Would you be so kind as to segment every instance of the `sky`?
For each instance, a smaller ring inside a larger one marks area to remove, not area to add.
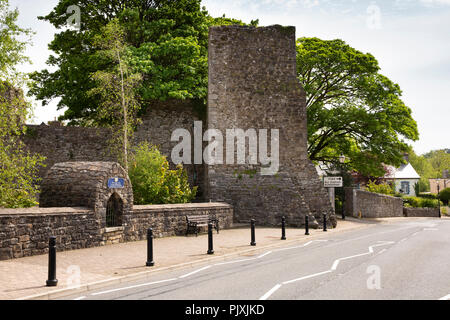
[[[325,40],[341,39],[357,50],[373,54],[378,61],[381,68],[380,72],[399,85],[403,92],[403,100],[412,110],[412,116],[417,121],[420,137],[417,142],[410,142],[416,153],[421,154],[437,149],[450,148],[450,105],[447,95],[450,90],[450,0],[381,0],[375,1],[365,0],[203,0],[202,3],[212,16],[225,16],[243,20],[248,23],[252,20],[259,19],[259,26],[278,24],[296,26],[296,37],[317,37]],[[11,7],[18,7],[20,13],[18,22],[20,26],[30,28],[36,32],[33,41],[34,45],[25,52],[32,60],[34,64],[21,66],[21,70],[25,72],[46,69],[53,70],[46,65],[46,61],[52,52],[47,49],[56,31],[50,23],[38,20],[37,16],[48,14],[58,2],[57,0],[10,0]],[[40,123],[50,121],[65,111],[56,108],[58,98],[49,105],[42,107],[39,101],[35,101],[35,107],[33,123]]]

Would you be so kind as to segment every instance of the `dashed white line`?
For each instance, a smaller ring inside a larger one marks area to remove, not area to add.
[[[295,249],[300,248],[306,247],[307,246],[314,242],[326,242],[330,240],[313,240],[311,241],[310,241],[302,245],[297,246],[293,247],[282,248],[274,250],[275,251],[282,251]]]
[[[86,298],[86,296],[80,296],[82,297],[78,297],[72,300],[82,300]]]
[[[282,284],[284,285],[299,281],[311,278],[325,274],[332,272],[332,270],[328,270],[326,271],[309,275],[295,279],[283,282]]]
[[[440,300],[450,300],[450,294],[447,295],[439,299]]]
[[[269,251],[265,253],[260,255],[260,256],[257,257],[258,259],[263,257],[273,252],[271,251]]]
[[[189,273],[178,277],[179,278],[181,279],[192,275],[202,271],[210,268],[211,266],[209,265]]]
[[[158,281],[136,285],[125,287],[108,290],[95,293],[92,293],[93,296],[100,295],[113,292],[119,291],[136,288],[139,287],[147,286],[166,282],[173,281],[177,280],[177,278],[172,278],[170,279],[169,279]]]
[[[261,296],[259,300],[266,300],[268,298],[276,291],[281,287],[281,284],[277,284],[264,295],[262,297]]]

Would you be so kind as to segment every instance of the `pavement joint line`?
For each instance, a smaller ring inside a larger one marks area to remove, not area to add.
[[[131,274],[119,277],[114,277],[85,284],[75,287],[64,288],[43,293],[17,298],[13,300],[48,300],[68,296],[76,292],[81,293],[112,285],[123,283],[127,281],[131,278],[138,280],[139,275],[145,278],[157,273],[179,269],[187,267],[193,267],[209,261],[222,260],[235,256],[243,255],[249,253],[269,248],[279,247],[287,244],[300,242],[307,239],[296,238],[283,241],[279,243],[275,243],[260,247],[255,247],[242,251],[233,252],[219,256],[199,259],[199,260],[174,265],[146,271]],[[364,224],[361,226],[342,230],[343,233],[366,228],[375,227],[379,224]],[[329,233],[323,233],[319,232],[310,235],[319,237],[331,235]],[[328,240],[316,239],[312,241],[330,241]],[[380,224],[385,224],[383,220]],[[334,228],[330,230],[336,230]],[[387,222],[388,224],[392,222]]]
[[[337,259],[333,262],[332,267],[328,270],[321,272],[305,276],[291,280],[286,281],[276,285],[262,296],[258,299],[261,300],[266,300],[283,285],[289,284],[291,283],[300,281],[318,276],[325,274],[334,272],[337,268],[338,265],[340,261],[349,259],[370,254],[374,252],[373,248],[376,247],[396,243],[393,241],[378,241],[379,244],[374,245],[370,246],[368,252]]]

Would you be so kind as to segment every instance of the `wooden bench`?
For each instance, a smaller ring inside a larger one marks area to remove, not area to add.
[[[212,223],[213,227],[217,230],[217,233],[219,233],[219,222],[215,215],[210,216],[208,215],[186,215],[187,228],[186,232],[186,236],[191,232],[195,232],[195,233],[197,237],[200,227],[207,227],[209,223]]]

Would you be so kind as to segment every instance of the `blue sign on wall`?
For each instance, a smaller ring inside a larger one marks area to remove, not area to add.
[[[109,178],[108,181],[108,188],[114,189],[123,188],[125,183],[124,179],[123,178],[119,178],[115,177],[117,178]]]

